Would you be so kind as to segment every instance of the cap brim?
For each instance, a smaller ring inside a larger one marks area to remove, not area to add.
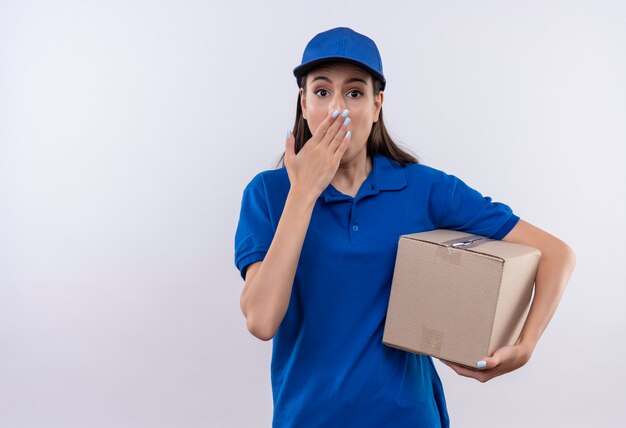
[[[386,79],[379,73],[362,62],[350,58],[340,57],[327,57],[314,60],[294,68],[293,73],[299,83],[300,82],[300,78],[311,70],[325,63],[334,62],[346,62],[358,66],[366,71],[370,73],[382,82],[382,89],[384,90],[386,83]]]

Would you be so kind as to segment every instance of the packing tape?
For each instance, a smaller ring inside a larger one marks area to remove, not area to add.
[[[457,251],[453,251],[451,247],[447,246],[442,246],[438,245],[435,251],[435,255],[441,259],[445,262],[454,265],[460,265],[461,261],[461,252]]]
[[[446,241],[441,243],[441,245],[445,245],[447,247],[466,249],[472,248],[480,245],[488,241],[492,241],[494,240],[484,236],[478,235],[473,235]]]
[[[444,334],[442,331],[423,326],[421,331],[421,335],[420,346],[424,353],[431,355],[436,354],[440,354],[443,344],[444,338]]]

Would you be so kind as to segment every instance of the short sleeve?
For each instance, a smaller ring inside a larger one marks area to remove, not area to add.
[[[441,189],[446,189],[442,199],[444,202],[441,208],[440,228],[458,230],[480,235],[499,240],[506,236],[511,229],[515,226],[519,219],[508,205],[500,202],[493,202],[491,197],[483,195],[455,176],[443,173],[445,185]]]
[[[265,190],[261,181],[253,179],[244,190],[242,200],[238,224],[235,235],[235,247],[234,262],[242,277],[245,281],[245,271],[248,265],[254,262],[263,260],[271,244],[274,234],[274,230],[271,222]]]

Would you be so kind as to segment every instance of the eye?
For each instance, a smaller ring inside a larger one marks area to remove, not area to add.
[[[357,98],[362,95],[361,91],[357,90],[353,90],[349,92],[349,94],[353,94],[355,93],[359,95],[356,96],[351,97],[353,98]]]
[[[321,88],[319,89],[314,91],[314,93],[319,95],[323,97],[327,94],[328,91],[325,89]],[[320,94],[322,92],[325,94]]]

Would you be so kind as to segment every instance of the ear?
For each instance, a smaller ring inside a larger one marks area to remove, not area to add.
[[[380,91],[374,101],[374,109],[375,107],[374,116],[374,123],[378,121],[384,98],[384,91]]]
[[[307,116],[306,107],[306,98],[305,100],[306,95],[305,90],[304,92],[303,88],[299,88],[300,98],[301,107],[303,119],[304,117],[305,121]]]

